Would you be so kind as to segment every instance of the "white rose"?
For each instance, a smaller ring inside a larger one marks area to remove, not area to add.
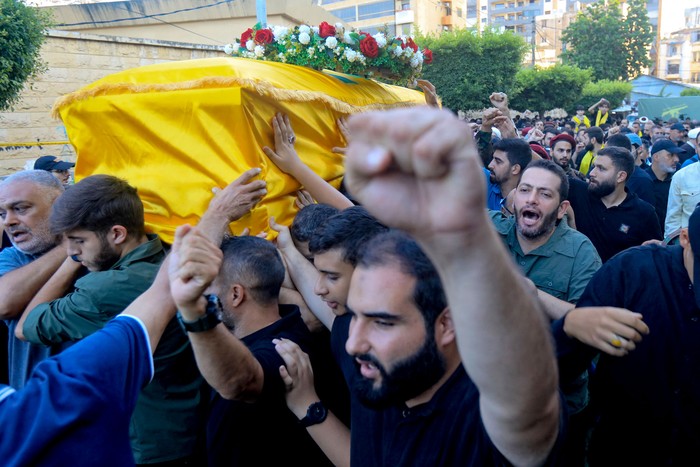
[[[414,53],[412,49],[410,47],[406,47],[402,52],[405,57],[412,57]]]
[[[264,54],[265,49],[264,48],[264,47],[259,45],[254,47],[254,53],[256,57],[262,57]]]
[[[332,36],[330,36],[325,39],[325,46],[331,49],[337,48],[336,47],[338,43],[336,38]]]
[[[416,68],[420,66],[421,65],[423,61],[422,57],[417,56],[419,55],[415,55],[411,58],[410,62],[410,66],[413,68]]]
[[[346,59],[350,62],[354,62],[355,61],[357,57],[357,53],[351,49],[346,49],[345,51],[345,55]]]
[[[343,36],[343,42],[345,42],[347,44],[354,44],[354,40],[351,36],[349,32],[345,32]]]
[[[307,35],[311,33],[311,28],[307,25],[301,25],[299,28],[300,36],[303,32],[303,34],[307,34]]]
[[[312,32],[313,30],[314,34],[319,34],[319,27],[314,26],[313,28],[312,26]]]
[[[335,27],[337,35],[338,34],[342,34],[345,32],[345,28],[343,24],[341,23],[335,23]]]
[[[229,43],[224,46],[224,52],[228,55],[232,54],[234,50],[234,45]]]
[[[377,33],[377,34],[373,36],[376,41],[378,46],[381,47],[385,47],[387,43],[386,36],[382,33]]]
[[[397,46],[393,49],[392,50],[393,54],[397,56],[397,57],[401,55],[403,51],[404,50],[400,47],[402,46]]]
[[[309,34],[305,32],[301,32],[298,39],[300,43],[305,45],[309,44],[310,40],[310,36]]]
[[[275,26],[273,29],[273,34],[275,38],[275,40],[279,41],[287,36],[289,32],[289,28],[282,26]]]
[[[250,51],[253,51],[255,47],[254,41],[252,40],[248,40],[246,43],[246,49]]]

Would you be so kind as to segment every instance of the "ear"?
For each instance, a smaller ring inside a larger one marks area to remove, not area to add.
[[[511,166],[511,174],[514,175],[519,175],[521,171],[521,167],[520,164],[515,164]]]
[[[435,335],[436,341],[439,347],[446,347],[453,344],[456,339],[454,325],[449,307],[446,307],[441,313],[436,320],[435,329]]]
[[[231,297],[231,304],[233,307],[237,307],[241,305],[245,301],[246,297],[246,292],[245,287],[240,284],[234,283],[231,287],[229,293]]]
[[[118,225],[114,225],[109,229],[108,237],[114,245],[119,245],[125,242],[127,238],[128,234],[127,230],[124,226]]]
[[[557,214],[557,219],[562,219],[568,209],[571,203],[567,200],[565,200],[560,203]]]
[[[623,171],[618,171],[616,179],[617,184],[618,183],[622,183],[628,180],[628,176],[627,172]]]

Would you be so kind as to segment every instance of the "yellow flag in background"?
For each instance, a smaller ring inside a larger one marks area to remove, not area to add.
[[[176,228],[183,223],[196,224],[213,196],[212,187],[224,187],[249,168],[261,167],[261,178],[267,181],[268,194],[251,213],[231,225],[236,235],[248,226],[254,235],[268,229],[268,216],[275,216],[280,223],[289,225],[297,210],[294,204],[295,192],[301,187],[294,179],[280,171],[264,154],[262,146],[275,147],[271,120],[278,111],[288,114],[297,138],[295,147],[302,160],[323,178],[338,187],[343,174],[343,156],[332,153],[331,147],[346,145],[337,125],[337,119],[356,112],[425,103],[422,93],[361,78],[332,72],[320,72],[299,66],[237,58],[215,58],[166,63],[137,68],[108,76],[58,100],[54,106],[54,114],[63,120],[70,140],[78,154],[75,171],[76,181],[93,174],[110,174],[124,179],[137,188],[145,208],[147,230],[159,234],[165,242],[172,242]],[[411,122],[396,122],[405,126]]]

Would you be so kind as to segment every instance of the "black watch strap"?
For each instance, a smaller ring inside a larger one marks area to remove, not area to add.
[[[185,331],[194,333],[207,331],[212,329],[218,325],[221,321],[220,314],[222,311],[221,303],[217,295],[209,294],[205,295],[207,302],[204,315],[193,321],[185,321],[179,313],[178,318],[182,325]]]
[[[319,401],[312,404],[308,407],[306,416],[299,421],[300,425],[305,428],[311,426],[322,423],[326,418],[328,413],[325,407],[322,402]]]

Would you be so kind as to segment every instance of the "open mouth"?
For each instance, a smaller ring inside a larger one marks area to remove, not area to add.
[[[17,243],[25,241],[29,239],[31,234],[27,231],[23,231],[17,230],[18,231],[14,231],[10,232],[10,235],[13,241]]]
[[[369,379],[373,379],[379,376],[379,371],[377,367],[371,363],[365,360],[356,359],[357,364],[358,362],[360,372],[362,376]]]
[[[528,226],[531,226],[537,223],[542,216],[536,211],[531,209],[524,208],[521,212],[521,218],[523,223]]]

